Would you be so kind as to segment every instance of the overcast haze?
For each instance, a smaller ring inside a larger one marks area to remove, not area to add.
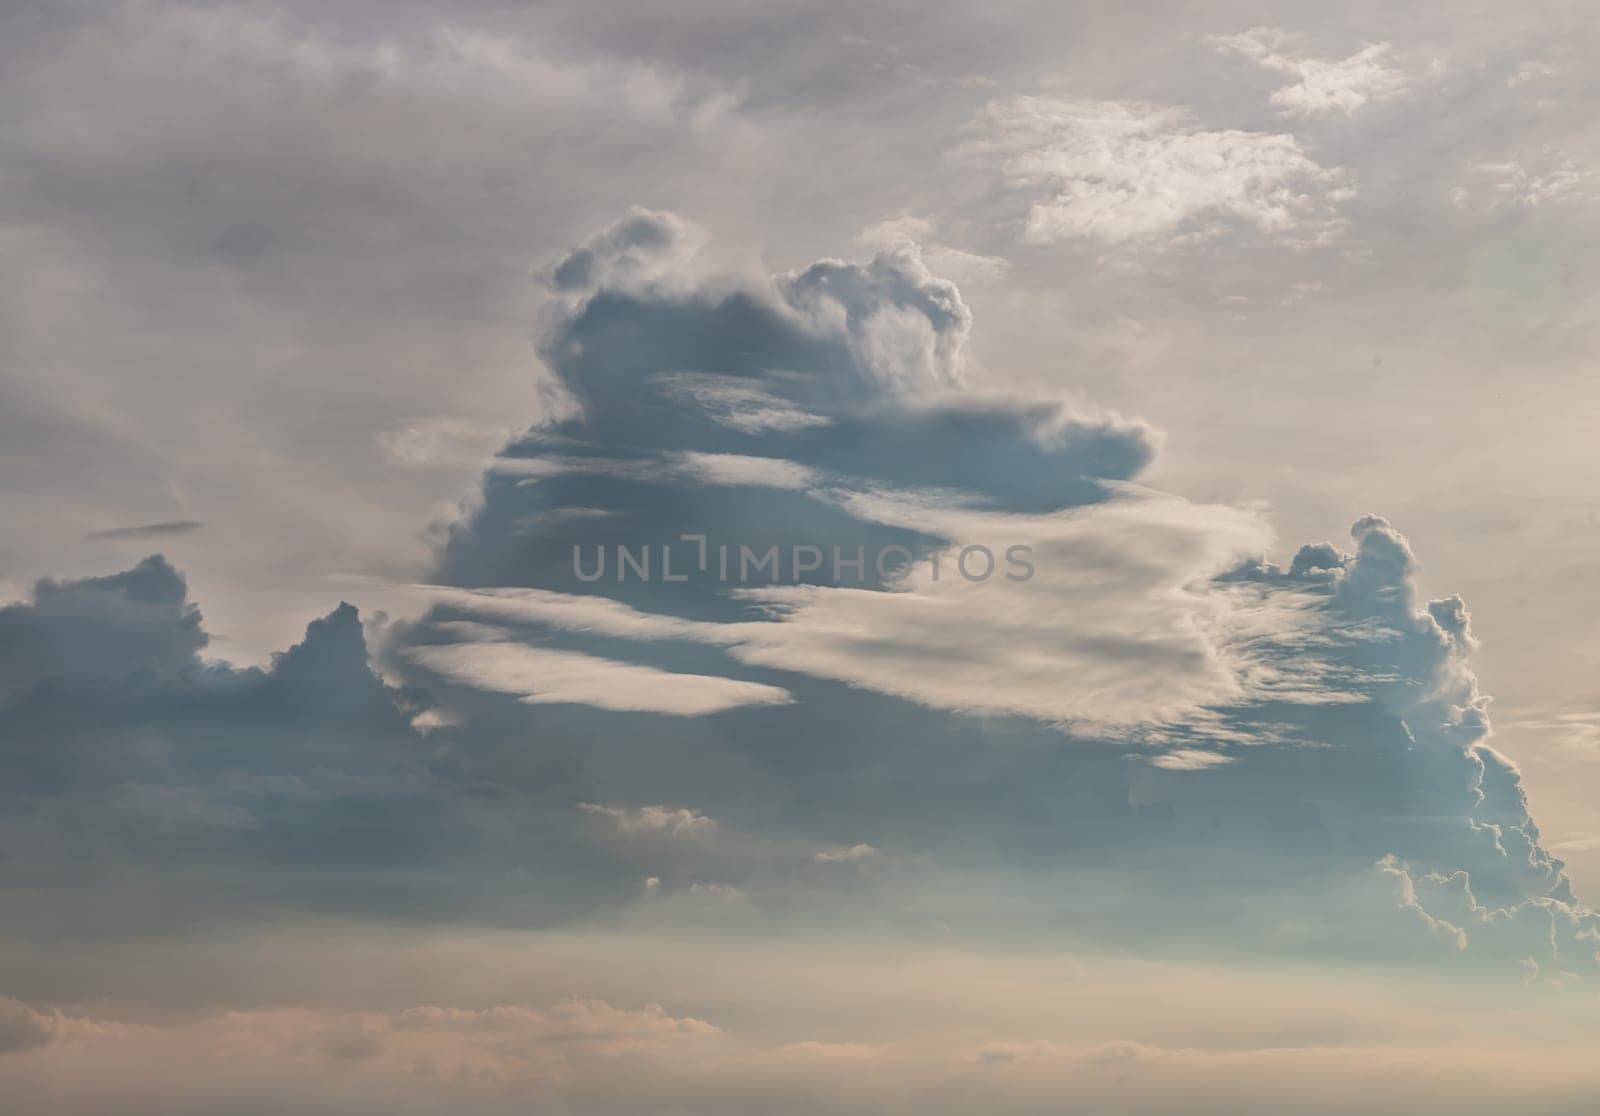
[[[25,3],[0,8],[0,896],[0,1084],[26,1112],[301,1111],[645,1111],[1592,1112],[1600,1088],[1587,1056],[1600,1024],[1600,563],[1596,255],[1600,210],[1600,11],[1588,5],[345,3]],[[777,569],[716,577],[716,547],[780,548]],[[617,548],[653,548],[654,577],[624,575]],[[970,546],[987,547],[993,576],[960,576]]]

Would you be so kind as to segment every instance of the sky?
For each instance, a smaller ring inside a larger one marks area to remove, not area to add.
[[[373,1111],[760,1112],[1592,1112],[1600,1084],[1587,1054],[1600,1024],[1600,741],[1595,414],[1596,22],[1583,5],[1030,4],[348,3],[13,3],[0,10],[0,1084],[24,1113]]]

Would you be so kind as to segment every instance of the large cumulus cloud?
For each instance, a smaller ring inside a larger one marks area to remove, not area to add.
[[[705,279],[686,264],[694,238],[676,218],[637,211],[579,251],[586,286],[567,281],[544,350],[577,404],[569,419],[514,442],[486,476],[483,508],[457,531],[441,561],[434,612],[396,644],[397,669],[425,667],[444,647],[487,643],[533,664],[563,653],[669,670],[782,688],[784,707],[657,729],[654,759],[632,777],[629,748],[593,743],[587,758],[629,801],[662,789],[719,815],[747,809],[752,786],[763,787],[762,825],[793,838],[825,819],[835,838],[971,864],[974,846],[1005,848],[994,868],[1039,873],[1026,905],[1052,921],[1075,872],[1098,878],[1103,909],[1076,922],[1171,937],[1177,924],[1207,940],[1267,942],[1320,950],[1451,952],[1588,968],[1594,918],[1574,901],[1560,863],[1541,847],[1514,767],[1488,744],[1487,705],[1470,667],[1470,616],[1460,598],[1420,602],[1407,541],[1376,515],[1355,523],[1351,554],[1327,543],[1303,547],[1285,569],[1263,561],[1273,536],[1254,512],[1193,504],[1131,483],[1155,449],[1154,435],[1135,421],[1074,413],[1054,402],[985,399],[962,353],[972,322],[957,293],[904,248],[860,264],[829,262],[767,280]],[[707,542],[905,544],[919,560],[895,578],[840,579],[836,567],[747,581],[575,578],[571,554],[676,540],[696,532],[681,560],[703,575]],[[1027,543],[1035,577],[975,584],[950,572],[962,544]],[[469,672],[455,671],[442,698],[490,717]],[[540,702],[536,670],[517,696]]]
[[[4,609],[5,887],[34,902],[22,930],[56,931],[74,910],[129,913],[108,872],[174,898],[168,917],[274,906],[497,921],[761,926],[775,918],[891,927],[909,917],[980,935],[1029,931],[1193,951],[1412,957],[1563,975],[1591,970],[1597,929],[1534,826],[1516,768],[1488,745],[1489,717],[1469,660],[1475,641],[1464,601],[1420,599],[1410,546],[1378,516],[1356,522],[1350,547],[1306,546],[1284,567],[1263,559],[1274,540],[1259,512],[1193,503],[1137,484],[1156,439],[1140,422],[985,394],[964,354],[973,319],[957,291],[907,250],[765,278],[703,276],[692,263],[696,232],[679,218],[637,210],[557,264],[543,351],[567,393],[560,418],[511,442],[485,471],[481,501],[443,547],[419,617],[384,627],[375,675],[356,610],[341,605],[263,670],[208,664],[204,626],[176,571],[159,558],[107,577],[39,584],[31,602]],[[580,578],[572,553],[656,546],[655,576]],[[896,568],[793,567],[794,547],[904,548]],[[963,577],[960,548],[1029,546],[1030,577]],[[713,577],[720,545],[778,546],[783,563],[736,580]],[[658,548],[671,545],[684,577],[666,581]]]

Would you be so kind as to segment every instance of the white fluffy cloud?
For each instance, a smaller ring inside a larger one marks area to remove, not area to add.
[[[1334,204],[1348,195],[1347,176],[1314,160],[1292,134],[1200,128],[1185,109],[1131,101],[1100,101],[1022,95],[993,102],[984,111],[977,126],[984,134],[973,149],[997,157],[1008,185],[1033,197],[1023,235],[1036,243],[1080,238],[1110,245],[1159,247],[1216,234],[1227,223],[1241,224],[1267,236],[1313,239],[1327,234]]]
[[[1370,103],[1394,98],[1406,91],[1409,82],[1404,72],[1392,64],[1391,44],[1384,42],[1369,44],[1344,59],[1330,60],[1284,50],[1286,35],[1271,27],[1256,27],[1234,35],[1214,37],[1213,41],[1220,50],[1237,53],[1289,78],[1290,82],[1272,93],[1270,103],[1287,116],[1313,116],[1337,113],[1351,115]]]

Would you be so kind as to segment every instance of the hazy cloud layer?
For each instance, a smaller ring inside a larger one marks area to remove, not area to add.
[[[1596,1084],[1580,1038],[1594,1024],[1592,1005],[1545,995],[1533,1013],[1484,1004],[1480,987],[1441,997],[1418,996],[1416,987],[1366,975],[1233,973],[1088,955],[1021,960],[961,955],[945,944],[917,943],[893,953],[755,951],[723,939],[639,948],[640,940],[523,935],[455,943],[358,944],[342,935],[320,941],[254,937],[250,943],[276,961],[288,949],[376,989],[397,983],[456,992],[425,1004],[313,992],[306,1006],[284,1007],[232,974],[215,973],[232,1002],[243,996],[252,1006],[171,1016],[137,1006],[57,1007],[0,1000],[8,1034],[29,1036],[0,1059],[0,1081],[18,1114],[132,1111],[157,1104],[165,1112],[210,1112],[247,1094],[263,1104],[352,1115],[459,1107],[490,1113],[525,1111],[530,1103],[584,1112],[695,1111],[839,1111],[1029,1113],[1071,1097],[1124,1112],[1162,1114],[1210,1097],[1243,1114],[1301,1111],[1336,1116],[1354,1108],[1392,1116],[1435,1107],[1483,1115],[1522,1105],[1579,1116]],[[574,982],[648,989],[665,1003],[561,992]],[[1213,1004],[1203,1019],[1171,1009],[1175,1001]],[[307,977],[293,973],[278,988],[300,998]],[[164,968],[167,954],[145,954]]]
[[[137,4],[9,6],[0,16],[0,926],[0,1094],[16,1112],[417,1111],[1034,1112],[1064,1103],[1123,1112],[1590,1112],[1597,878],[1594,506],[1594,20],[1571,6],[1123,8],[940,4],[799,12],[758,5],[486,5]],[[649,549],[651,575],[623,574],[617,547]],[[743,574],[740,543],[779,562]]]

